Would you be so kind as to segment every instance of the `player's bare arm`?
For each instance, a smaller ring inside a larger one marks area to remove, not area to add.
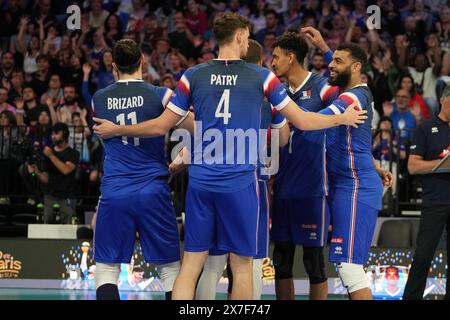
[[[366,114],[367,110],[356,110],[357,104],[354,102],[348,107],[343,114],[335,115],[326,115],[310,112],[305,112],[295,103],[292,100],[287,106],[279,111],[293,124],[298,128],[302,130],[319,130],[341,125],[353,126],[353,127],[357,128],[359,123],[360,124],[364,123],[367,118]]]
[[[177,125],[183,117],[167,109],[157,118],[145,121],[135,125],[117,125],[112,122],[105,119],[93,118],[94,122],[100,123],[93,127],[95,133],[102,138],[105,139],[111,138],[115,136],[122,136],[141,137],[146,138],[164,135],[173,127]],[[188,115],[184,121],[179,126],[193,132],[194,125],[193,123],[193,115]]]
[[[377,171],[382,180],[383,186],[388,188],[393,186],[394,181],[394,177],[392,173],[390,171],[382,169],[380,166],[379,161],[378,161],[374,158],[373,157],[374,164]]]
[[[285,123],[281,128],[277,129],[271,129],[274,130],[278,130],[279,136],[279,146],[282,147],[288,144],[290,136],[290,129],[288,123]]]

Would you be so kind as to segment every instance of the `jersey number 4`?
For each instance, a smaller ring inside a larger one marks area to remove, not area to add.
[[[137,117],[136,112],[132,112],[128,114],[127,115],[127,119],[130,120],[132,125],[137,124]],[[126,125],[125,120],[125,113],[120,113],[116,118],[116,120],[119,124],[120,125]],[[128,139],[126,136],[122,136],[122,143],[125,145],[129,144],[128,143]],[[138,146],[140,145],[139,138],[135,137],[134,139],[133,137],[134,142],[134,146]]]
[[[230,91],[230,89],[225,89],[218,104],[216,109],[215,116],[217,118],[223,118],[224,124],[228,124],[229,118],[231,118],[231,114],[229,111]],[[222,113],[222,109],[223,107],[223,111]]]

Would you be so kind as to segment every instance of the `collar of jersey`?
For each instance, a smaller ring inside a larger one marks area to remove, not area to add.
[[[360,83],[360,84],[353,86],[355,87],[349,88],[351,89],[361,86],[369,86],[365,83]]]
[[[117,80],[118,83],[131,82],[143,82],[143,80],[141,79],[120,79],[122,80]]]
[[[308,72],[308,74],[304,81],[295,89],[293,91],[293,89],[290,85],[289,88],[290,92],[293,94],[297,93],[306,83],[308,81],[312,74],[312,72]]]

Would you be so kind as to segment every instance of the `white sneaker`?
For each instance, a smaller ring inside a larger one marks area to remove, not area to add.
[[[0,200],[0,205],[8,205],[10,204],[10,200],[9,197],[1,197]]]
[[[27,203],[28,205],[33,206],[36,204],[35,200],[31,198],[28,198]]]

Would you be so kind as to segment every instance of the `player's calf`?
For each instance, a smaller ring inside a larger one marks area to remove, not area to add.
[[[323,247],[303,247],[303,261],[305,269],[309,277],[310,287],[310,300],[326,300],[328,293],[328,288],[323,251]]]
[[[95,280],[96,296],[97,300],[120,300],[118,288],[118,282],[120,270],[120,264],[96,263],[95,276]]]

